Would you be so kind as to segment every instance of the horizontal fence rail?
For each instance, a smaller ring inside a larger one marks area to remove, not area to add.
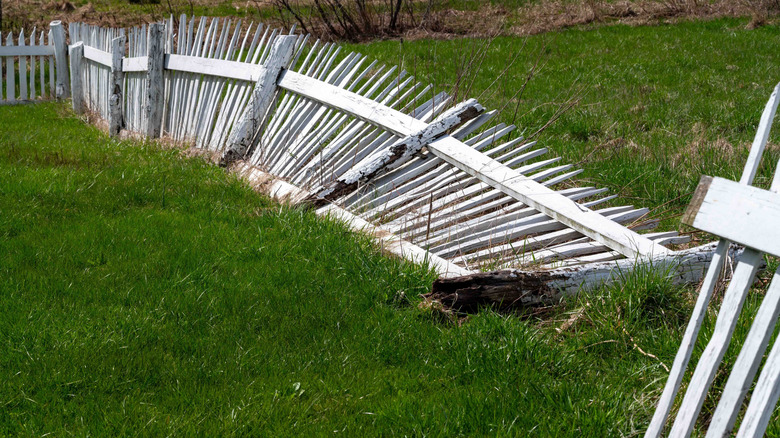
[[[571,186],[580,171],[549,156],[547,149],[513,134],[516,127],[490,123],[498,112],[488,111],[472,101],[461,115],[450,96],[418,82],[396,67],[380,65],[357,53],[343,53],[339,46],[318,41],[308,45],[308,36],[224,19],[182,17],[131,29],[109,29],[77,23],[71,23],[71,66],[79,64],[72,76],[75,111],[91,111],[107,121],[112,134],[124,130],[153,137],[165,136],[217,154],[225,165],[240,159],[270,178],[287,182],[300,202],[315,204],[321,214],[335,214],[325,202],[337,206],[356,223],[366,223],[396,238],[416,254],[427,254],[434,263],[461,274],[486,269],[571,266],[629,258],[650,258],[671,255],[665,244],[687,241],[673,232],[639,234],[656,226],[658,222],[645,218],[649,210],[630,206],[603,206],[614,199],[603,188]]]

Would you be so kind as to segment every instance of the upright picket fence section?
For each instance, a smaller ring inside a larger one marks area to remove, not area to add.
[[[249,177],[276,188],[273,194],[313,205],[319,213],[337,216],[356,227],[371,228],[376,236],[393,241],[398,253],[415,261],[429,260],[445,276],[462,275],[488,269],[568,267],[624,259],[663,257],[674,255],[663,244],[686,241],[674,232],[639,234],[659,223],[646,217],[648,210],[627,205],[602,206],[613,199],[603,188],[577,186],[572,179],[582,171],[548,156],[546,149],[513,134],[516,127],[490,123],[497,112],[486,110],[475,101],[453,102],[450,96],[418,81],[396,67],[381,65],[357,53],[343,53],[339,46],[318,41],[308,44],[308,36],[224,19],[182,17],[124,31],[73,23],[70,28],[75,111],[89,110],[106,120],[113,135],[122,130],[153,137],[164,136],[222,156],[224,166],[238,161]],[[688,268],[701,271],[702,258]]]
[[[0,34],[0,78],[5,78],[0,83],[0,103],[11,103],[31,101],[35,100],[67,97],[68,89],[65,85],[67,81],[66,73],[68,69],[65,54],[66,47],[64,30],[60,22],[53,22],[49,31],[33,29],[28,35],[23,30],[16,34],[8,33],[4,35]]]

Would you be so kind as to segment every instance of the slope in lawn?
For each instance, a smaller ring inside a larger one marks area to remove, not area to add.
[[[115,142],[67,113],[60,103],[0,108],[0,410],[0,434],[152,435],[187,434],[222,435],[236,433],[276,435],[345,432],[351,434],[448,435],[499,432],[524,436],[629,434],[646,424],[666,374],[657,359],[640,354],[635,343],[670,363],[688,310],[687,293],[641,272],[626,285],[577,300],[544,317],[514,318],[483,311],[460,326],[440,323],[413,305],[399,304],[393,297],[400,291],[413,298],[427,289],[433,277],[426,270],[380,255],[366,240],[308,212],[275,205],[207,162],[150,144]]]

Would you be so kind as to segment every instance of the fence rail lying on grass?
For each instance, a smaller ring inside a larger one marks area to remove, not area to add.
[[[64,30],[60,22],[53,22],[48,32],[33,30],[26,36],[23,29],[15,38],[13,34],[0,35],[0,78],[5,77],[5,81],[0,81],[0,103],[22,102],[31,100],[58,97],[67,97],[68,83],[67,77],[63,76],[67,69],[67,60],[65,55],[66,45]]]

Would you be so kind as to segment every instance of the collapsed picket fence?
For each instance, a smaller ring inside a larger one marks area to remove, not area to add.
[[[608,280],[603,273],[583,274],[596,263],[657,258],[679,264],[681,281],[698,281],[712,251],[709,247],[676,255],[662,244],[686,242],[687,237],[673,232],[639,234],[658,225],[646,217],[648,210],[629,206],[597,207],[613,199],[604,188],[575,186],[570,180],[581,171],[547,156],[547,149],[511,134],[516,127],[488,123],[496,114],[471,100],[454,106],[450,96],[419,83],[398,68],[379,65],[356,53],[343,54],[338,46],[317,41],[308,45],[309,36],[217,19],[182,17],[124,31],[71,22],[69,48],[74,110],[94,112],[107,122],[112,136],[124,130],[152,138],[165,136],[216,154],[277,197],[316,206],[318,214],[334,216],[381,239],[389,249],[415,262],[428,261],[445,279],[492,269],[547,269],[553,276],[561,274],[580,284],[563,287],[569,293],[585,283]]]
[[[310,36],[226,20],[182,17],[127,30],[69,23],[70,46],[60,22],[52,22],[46,46],[41,32],[0,49],[0,57],[6,57],[6,77],[17,76],[20,87],[10,86],[10,99],[71,96],[76,113],[90,112],[106,122],[111,136],[124,132],[152,138],[165,137],[210,152],[275,197],[314,206],[318,214],[331,216],[375,237],[387,250],[415,262],[428,262],[443,278],[436,286],[462,298],[461,288],[475,290],[474,284],[487,285],[492,300],[532,304],[608,282],[640,261],[669,268],[676,282],[698,282],[713,253],[714,245],[673,252],[665,244],[686,242],[688,238],[673,232],[649,233],[659,222],[646,217],[649,210],[628,205],[601,207],[615,198],[605,188],[576,186],[571,180],[582,171],[548,156],[546,148],[512,135],[516,127],[489,123],[498,111],[488,111],[473,99],[456,105],[450,96],[418,82],[396,67],[380,65],[356,53],[345,53],[335,44],[308,41]],[[48,94],[41,74],[46,66],[49,73]],[[33,49],[25,40],[39,42]]]

